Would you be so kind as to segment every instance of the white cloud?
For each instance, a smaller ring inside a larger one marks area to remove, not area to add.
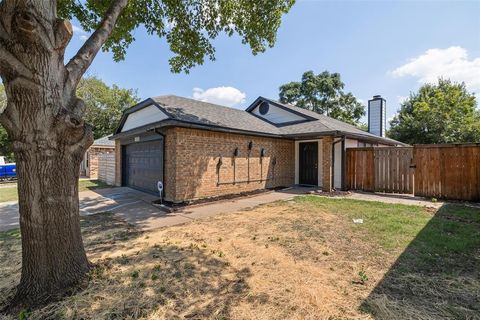
[[[207,102],[233,107],[237,106],[244,103],[246,99],[246,94],[237,89],[233,87],[227,86],[222,86],[218,87],[210,88],[205,90],[200,88],[193,88],[193,98],[202,101]]]
[[[429,49],[423,54],[410,60],[409,62],[393,70],[392,73],[396,77],[411,76],[418,78],[418,83],[435,83],[439,77],[449,78],[454,81],[460,82],[464,82],[470,91],[480,92],[480,57],[474,58],[469,60],[467,50],[461,47],[455,46],[444,49]]]
[[[89,35],[88,32],[87,32],[80,27],[75,25],[72,25],[72,29],[75,35],[77,35],[80,39],[84,41],[88,39]]]
[[[74,25],[72,25],[72,29],[74,33],[80,33],[85,32],[81,27]]]

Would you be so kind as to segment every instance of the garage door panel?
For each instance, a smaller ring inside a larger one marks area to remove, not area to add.
[[[136,143],[125,146],[125,159],[126,167],[124,168],[125,176],[124,180],[126,185],[131,187],[153,192],[157,192],[157,181],[161,181],[163,178],[163,140],[155,140],[155,141]]]

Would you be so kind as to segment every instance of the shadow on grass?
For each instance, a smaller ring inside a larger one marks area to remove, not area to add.
[[[408,246],[361,306],[362,310],[371,314],[377,319],[478,319],[480,314],[480,208],[470,207],[454,204],[446,204],[439,209],[435,215]]]
[[[87,190],[91,190],[107,188],[113,188],[114,186],[108,184],[102,181],[98,180],[79,180],[79,192]]]
[[[249,268],[239,270],[230,266],[221,253],[201,248],[194,243],[173,243],[166,238],[159,238],[154,244],[149,239],[150,235],[139,231],[124,221],[106,212],[96,215],[81,217],[82,232],[86,250],[90,260],[94,265],[89,275],[88,286],[74,294],[40,309],[29,312],[31,319],[138,319],[231,319],[231,307],[246,297],[249,290],[246,280],[251,276]],[[8,240],[9,245],[19,245],[20,239],[15,231],[1,234],[0,240]],[[15,267],[11,278],[17,282],[20,276],[20,269]],[[3,287],[13,291],[16,283],[11,282]],[[20,262],[18,247],[13,258]],[[261,302],[259,297],[248,295],[248,299],[257,299]],[[4,271],[0,269],[0,279]],[[1,246],[2,252],[7,249]]]

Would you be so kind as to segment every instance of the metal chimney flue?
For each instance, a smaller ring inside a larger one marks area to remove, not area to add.
[[[378,136],[385,137],[386,135],[386,100],[379,95],[374,95],[373,98],[368,101],[368,132]]]

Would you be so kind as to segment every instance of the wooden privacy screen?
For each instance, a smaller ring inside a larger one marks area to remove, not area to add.
[[[474,201],[480,201],[480,144],[466,144],[462,145],[448,144],[443,145],[415,145],[414,150],[414,161],[416,166],[415,173],[415,195],[429,197]]]
[[[102,154],[98,154],[98,180],[102,181],[108,184],[113,185],[115,184],[115,154],[113,153],[106,153]]]
[[[348,148],[346,152],[346,171],[345,182],[348,189],[392,193],[409,193],[418,196],[471,201],[480,201],[480,144],[439,144],[437,145],[416,145],[412,147],[386,147]]]
[[[346,184],[348,189],[380,192],[403,193],[413,193],[413,173],[411,166],[413,152],[411,147],[369,147],[365,148],[347,148],[346,155],[347,160],[346,165],[347,170],[346,175]]]
[[[345,176],[347,189],[368,191],[373,192],[375,183],[374,170],[375,167],[374,162],[374,151],[373,147],[367,147],[363,148],[346,148],[346,174]]]
[[[413,151],[411,147],[384,147],[374,149],[375,167],[375,191],[379,192],[406,193],[413,193],[414,189],[414,180],[413,171],[411,167],[412,161]]]

